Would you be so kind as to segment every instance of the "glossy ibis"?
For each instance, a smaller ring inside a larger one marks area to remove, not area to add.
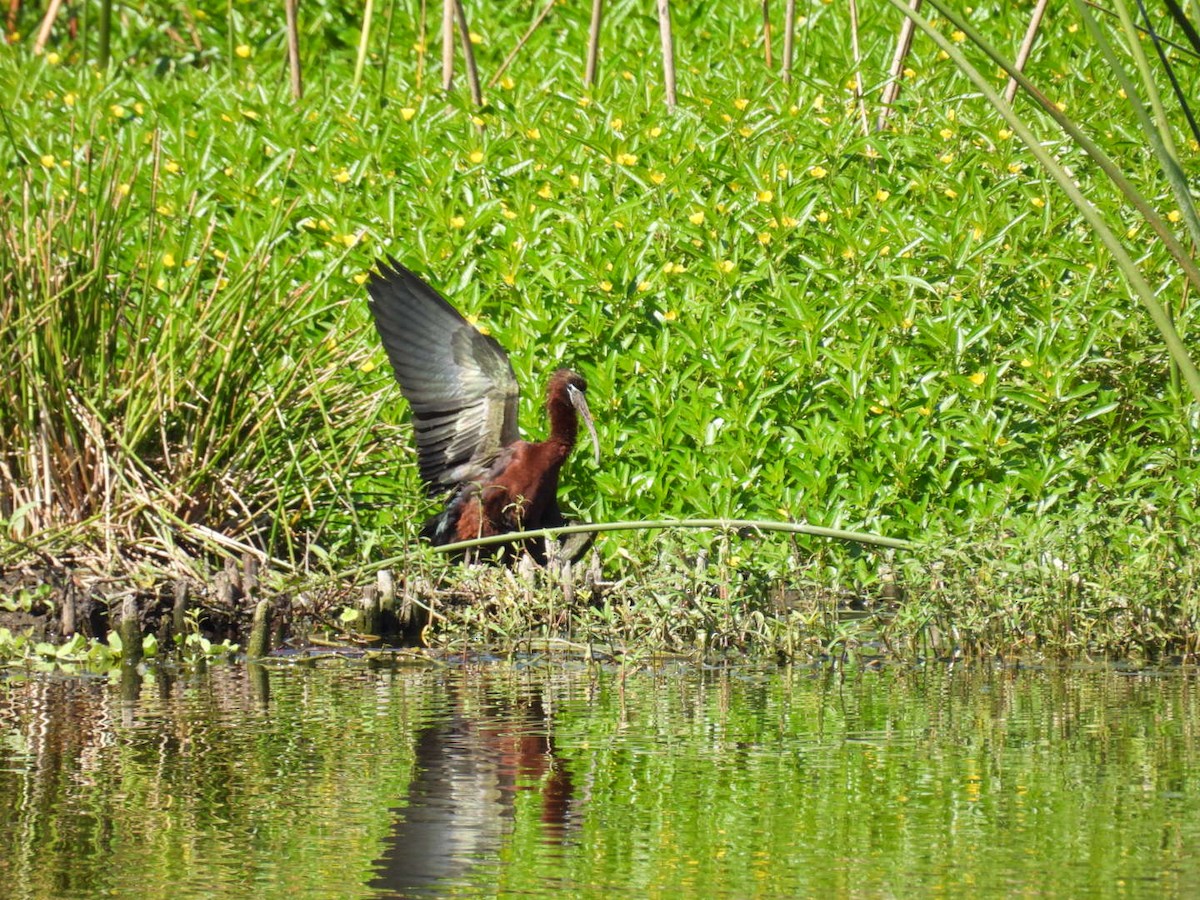
[[[586,381],[574,372],[561,368],[551,375],[546,393],[550,432],[545,441],[531,442],[518,439],[517,415],[519,389],[508,356],[495,339],[478,331],[441,295],[411,271],[389,257],[367,281],[371,313],[401,389],[412,409],[420,475],[430,495],[451,492],[445,509],[425,523],[421,535],[437,545],[480,537],[567,524],[557,504],[558,473],[576,441],[579,417],[587,425],[599,463],[599,443],[585,397]],[[546,562],[542,542],[530,542],[526,548],[538,562]]]

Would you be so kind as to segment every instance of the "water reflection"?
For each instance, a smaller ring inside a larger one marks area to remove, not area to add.
[[[1190,672],[1049,671],[896,667],[846,676],[802,669],[700,671],[450,665],[413,671],[216,669],[181,679],[155,672],[141,680],[0,676],[0,895],[6,898],[145,897],[322,897],[623,895],[792,896],[922,896],[926,894],[1200,895],[1200,693]]]
[[[461,685],[448,693],[439,723],[420,729],[416,735],[414,773],[404,799],[395,812],[397,820],[386,841],[377,874],[369,885],[387,896],[433,895],[471,870],[487,864],[494,865],[505,837],[512,832],[518,793],[536,794],[546,841],[561,841],[568,829],[573,791],[572,778],[556,755],[549,721],[539,696],[513,701],[491,698],[477,709],[463,698]]]

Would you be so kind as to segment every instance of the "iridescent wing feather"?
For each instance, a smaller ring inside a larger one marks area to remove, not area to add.
[[[517,440],[518,387],[508,356],[494,339],[479,332],[432,287],[390,257],[368,279],[369,307],[400,388],[412,408],[421,477],[432,494],[483,477],[502,448]]]

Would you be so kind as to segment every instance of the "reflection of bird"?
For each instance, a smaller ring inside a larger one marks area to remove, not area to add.
[[[412,407],[420,475],[430,493],[453,491],[445,510],[426,522],[421,533],[435,544],[566,524],[557,504],[558,474],[576,440],[580,416],[589,429],[599,463],[599,443],[585,397],[586,381],[579,375],[563,368],[552,374],[546,391],[550,433],[544,442],[518,440],[517,416],[518,388],[508,356],[494,339],[479,332],[435,290],[391,258],[366,282],[374,321],[402,391]],[[528,549],[542,562],[545,557],[539,546]]]

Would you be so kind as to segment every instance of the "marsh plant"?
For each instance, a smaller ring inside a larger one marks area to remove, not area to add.
[[[1177,97],[1200,97],[1196,47],[1165,10],[1149,17],[1168,61],[1139,59],[1148,25],[1069,6],[1046,18],[1025,73],[1066,129],[1026,95],[996,104],[1032,4],[983,3],[962,14],[939,2],[923,15],[884,131],[872,128],[905,3],[877,3],[855,33],[841,4],[799,3],[790,79],[763,64],[761,6],[714,0],[673,9],[678,104],[666,107],[656,20],[630,1],[607,10],[596,81],[581,87],[589,16],[583,5],[555,6],[476,105],[466,89],[440,90],[436,17],[397,4],[365,34],[365,67],[352,76],[364,30],[360,7],[331,0],[300,9],[301,100],[288,90],[283,4],[127,4],[111,35],[112,63],[99,68],[96,35],[57,24],[41,54],[20,34],[0,59],[4,118],[0,142],[0,322],[7,374],[0,382],[0,561],[15,568],[43,555],[104,572],[144,563],[201,578],[211,555],[250,549],[281,570],[339,572],[396,553],[432,566],[412,536],[424,515],[407,415],[368,320],[362,283],[373,260],[388,252],[420,272],[508,349],[524,392],[522,421],[535,421],[545,375],[562,364],[585,373],[605,455],[600,467],[579,455],[563,474],[563,501],[583,521],[685,517],[791,520],[913,539],[921,548],[889,558],[816,538],[667,533],[606,536],[598,542],[606,577],[629,595],[602,615],[657,614],[668,646],[689,646],[723,628],[711,609],[688,609],[679,578],[702,550],[731,570],[729,607],[750,618],[730,636],[778,627],[765,585],[887,599],[889,642],[915,648],[935,630],[946,645],[1105,651],[1130,646],[1190,653],[1195,611],[1189,585],[1196,528],[1196,409],[1184,347],[1194,346],[1196,142]],[[485,82],[528,30],[542,3],[470,7],[470,44]],[[13,30],[33,33],[35,11],[23,8]],[[558,629],[547,607],[536,628]]]

